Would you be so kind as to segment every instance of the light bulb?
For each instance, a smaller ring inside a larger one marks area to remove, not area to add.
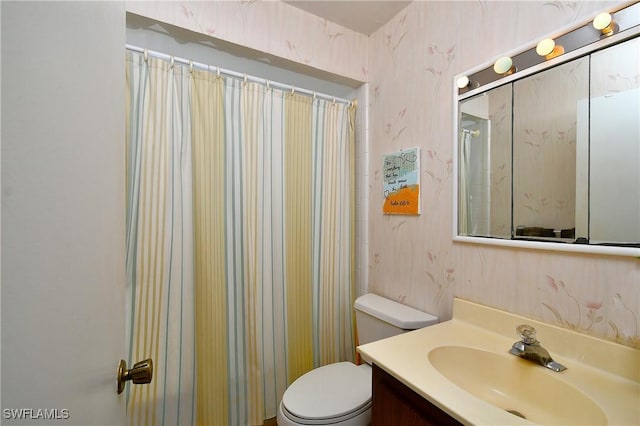
[[[554,39],[544,39],[538,43],[536,49],[536,53],[541,56],[543,56],[548,60],[557,57],[565,52],[563,46],[559,45],[556,45]]]
[[[552,39],[548,38],[548,39],[541,40],[538,44],[536,48],[536,53],[541,56],[545,56],[551,53],[554,49],[555,45],[555,41]]]
[[[613,33],[614,23],[610,14],[605,12],[599,14],[594,18],[593,23],[593,27],[598,30],[604,35],[609,35]]]
[[[511,58],[506,56],[498,59],[495,63],[493,69],[498,74],[507,75],[513,73],[515,69]]]
[[[466,87],[468,86],[470,82],[468,77],[466,76],[460,76],[456,81],[456,83],[457,87],[461,89]]]

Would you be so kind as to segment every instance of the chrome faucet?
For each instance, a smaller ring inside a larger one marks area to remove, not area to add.
[[[566,367],[561,364],[554,361],[546,349],[540,346],[540,342],[536,339],[536,332],[535,328],[529,325],[519,325],[516,329],[522,340],[514,343],[509,352],[524,359],[530,360],[539,364],[556,372],[566,370]]]

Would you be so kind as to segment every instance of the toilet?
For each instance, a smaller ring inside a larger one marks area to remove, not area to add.
[[[277,417],[277,426],[322,425],[360,426],[368,425],[371,419],[372,375],[371,368],[368,364],[356,365],[350,362],[339,362],[317,368],[298,378],[286,389],[279,407]],[[364,344],[438,323],[437,317],[374,294],[366,294],[356,299],[354,306],[356,315],[356,324],[360,344]]]

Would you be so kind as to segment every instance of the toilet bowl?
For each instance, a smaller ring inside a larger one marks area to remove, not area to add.
[[[320,425],[361,426],[370,424],[371,414],[371,367],[367,364],[359,365],[349,362],[339,362],[314,369],[295,380],[285,391],[277,413],[277,422],[279,426]],[[420,311],[374,294],[367,294],[356,299],[354,306],[356,313],[356,325],[361,345],[412,330],[421,328],[437,323],[438,319],[432,315]]]
[[[314,369],[297,379],[287,390],[284,395],[279,408],[278,421],[278,426],[311,425],[367,425],[370,420],[371,392],[371,367],[365,364],[358,366],[350,362],[339,362]]]

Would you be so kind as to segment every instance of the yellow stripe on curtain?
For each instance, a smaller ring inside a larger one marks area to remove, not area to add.
[[[196,398],[196,422],[202,425],[227,425],[229,413],[227,339],[227,313],[225,308],[227,296],[225,270],[225,189],[224,185],[225,167],[225,136],[223,99],[224,81],[214,74],[204,71],[194,71],[192,81],[192,129],[194,189],[195,272],[196,280],[195,298],[196,332],[196,361],[198,376]]]
[[[340,336],[344,331],[329,325],[336,324],[340,314],[340,300],[342,296],[340,282],[340,263],[346,261],[341,251],[340,240],[346,237],[340,228],[341,212],[345,201],[339,197],[344,193],[340,188],[345,180],[341,173],[345,168],[341,162],[347,160],[341,153],[343,146],[338,120],[340,117],[338,109],[344,106],[335,104],[325,104],[322,112],[324,120],[320,121],[323,137],[317,149],[321,152],[322,157],[321,170],[320,174],[323,178],[319,184],[318,195],[320,201],[317,214],[321,219],[319,260],[320,264],[318,268],[322,273],[318,287],[319,319],[319,343],[318,347],[319,357],[318,364],[324,365],[335,361]]]
[[[286,282],[286,300],[288,331],[287,335],[288,347],[288,378],[290,383],[313,368],[312,289],[312,230],[311,217],[312,165],[311,98],[295,94],[289,94],[285,98],[285,232],[286,256],[285,260]]]

